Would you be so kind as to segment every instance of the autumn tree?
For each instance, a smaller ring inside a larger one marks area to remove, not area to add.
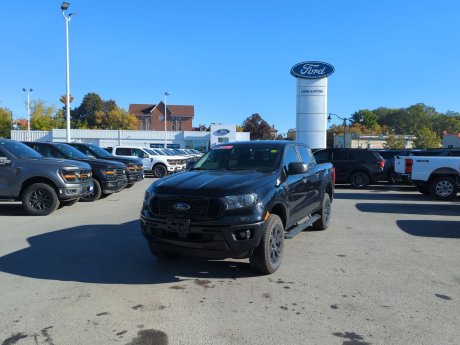
[[[127,112],[123,109],[116,106],[107,111],[99,110],[94,114],[94,119],[96,127],[100,129],[137,129],[137,120],[135,116]]]
[[[56,109],[52,106],[47,106],[43,101],[39,100],[35,100],[31,102],[30,128],[34,130],[51,130],[56,127],[55,125]]]
[[[243,126],[245,132],[250,132],[250,140],[265,140],[272,139],[272,129],[270,125],[264,120],[262,118],[258,113],[253,114],[244,121],[242,126]]]
[[[10,138],[11,134],[11,129],[13,125],[12,117],[12,113],[8,109],[1,107],[0,108],[0,138]]]

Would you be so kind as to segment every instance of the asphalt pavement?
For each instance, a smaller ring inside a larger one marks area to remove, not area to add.
[[[154,179],[148,178],[130,188],[93,203],[83,203],[61,208],[45,218],[25,215],[19,203],[0,203],[0,344],[50,344],[54,345],[93,344],[163,345],[168,344],[276,344],[359,345],[376,344],[407,345],[460,344],[460,197],[448,203],[436,201],[408,187],[378,186],[358,191],[338,186],[333,204],[333,222],[327,231],[306,231],[285,242],[285,257],[281,267],[274,275],[262,276],[251,271],[246,260],[211,260],[184,258],[167,262],[156,260],[150,253],[140,232],[139,213],[145,189]]]

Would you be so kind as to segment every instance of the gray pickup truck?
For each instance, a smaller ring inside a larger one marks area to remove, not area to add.
[[[77,202],[80,198],[92,193],[94,187],[92,177],[91,167],[86,163],[70,160],[45,158],[37,152],[20,142],[6,139],[0,139],[0,199],[7,200],[21,200],[25,211],[30,215],[39,216],[48,215],[57,209],[60,204],[67,205]]]

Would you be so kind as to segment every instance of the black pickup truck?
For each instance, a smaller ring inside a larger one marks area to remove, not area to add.
[[[45,157],[64,159],[69,159],[84,162],[90,165],[92,170],[92,175],[94,186],[93,192],[81,198],[81,201],[91,202],[99,199],[101,196],[105,196],[112,193],[120,191],[127,185],[126,168],[123,163],[117,162],[90,158],[71,146],[65,143],[51,142],[23,142],[28,146],[35,150]]]
[[[328,227],[331,216],[331,204],[334,194],[334,169],[331,163],[317,164],[311,151],[306,145],[289,141],[249,141],[222,144],[213,147],[187,171],[157,180],[146,191],[140,217],[142,231],[152,253],[159,258],[167,258],[179,254],[204,256],[210,258],[249,258],[252,268],[267,275],[278,269],[282,261],[285,238],[291,238],[310,226],[322,231]]]
[[[83,143],[69,143],[68,145],[72,146],[84,154],[91,158],[108,160],[120,162],[125,164],[127,169],[126,174],[127,172],[128,183],[127,187],[131,187],[135,183],[144,179],[143,162],[139,159],[132,157],[123,157],[115,156],[111,154],[102,148],[98,146],[93,144]]]

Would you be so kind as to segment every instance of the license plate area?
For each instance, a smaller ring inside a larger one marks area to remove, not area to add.
[[[177,233],[180,235],[187,235],[190,229],[190,219],[181,219],[169,218],[166,223],[167,227],[167,231]]]

